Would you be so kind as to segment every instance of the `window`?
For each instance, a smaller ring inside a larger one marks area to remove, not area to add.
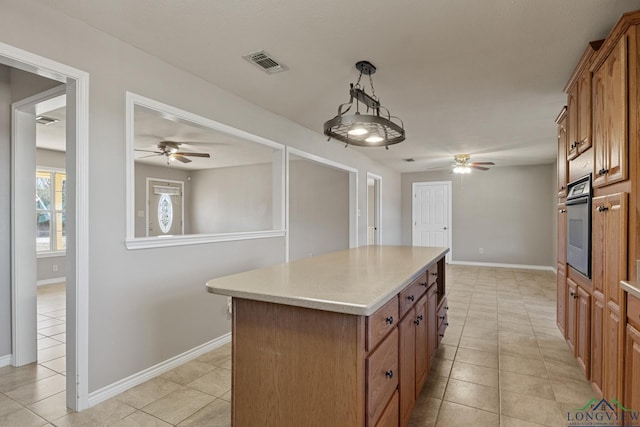
[[[64,252],[66,248],[66,172],[46,170],[36,170],[36,245],[37,253],[58,252]]]

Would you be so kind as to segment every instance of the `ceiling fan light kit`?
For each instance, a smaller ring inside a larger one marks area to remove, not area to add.
[[[467,174],[471,173],[471,170],[474,169],[485,171],[489,170],[489,168],[485,166],[495,165],[495,162],[469,162],[470,158],[470,154],[459,154],[454,156],[454,162],[453,173],[462,174]]]
[[[351,145],[363,147],[378,147],[383,146],[388,149],[389,145],[397,144],[405,140],[404,124],[398,117],[392,116],[387,108],[383,107],[375,93],[371,76],[376,72],[376,67],[368,61],[359,61],[356,65],[356,69],[360,72],[357,82],[350,85],[350,98],[349,102],[342,104],[338,107],[338,115],[324,123],[324,134],[329,137],[343,142],[347,145]],[[371,91],[371,96],[359,85],[363,74],[369,76]],[[356,111],[352,114],[346,115],[354,106]],[[361,103],[364,113],[360,113]]]

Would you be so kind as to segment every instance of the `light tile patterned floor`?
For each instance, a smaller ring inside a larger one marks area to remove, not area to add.
[[[582,406],[595,395],[579,368],[555,324],[555,275],[549,272],[460,266],[448,266],[447,271],[449,326],[425,386],[416,404],[410,425],[448,427],[472,425],[476,427],[567,426],[566,411]],[[64,354],[51,350],[64,341],[64,325],[47,322],[61,318],[61,311],[53,309],[42,314],[39,347],[50,360],[20,368],[0,367],[0,426],[172,426],[230,426],[230,346],[226,345],[81,413],[68,413],[64,407],[64,362]]]

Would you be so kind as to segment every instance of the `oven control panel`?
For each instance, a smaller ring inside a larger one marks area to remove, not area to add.
[[[569,199],[586,196],[591,196],[591,191],[590,180],[586,179],[587,180],[582,179],[574,183],[569,186],[569,191],[567,197]]]

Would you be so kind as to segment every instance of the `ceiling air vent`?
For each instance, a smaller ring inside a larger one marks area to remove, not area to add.
[[[59,120],[57,119],[41,115],[36,117],[36,123],[44,125],[48,125],[59,122]]]
[[[262,70],[269,74],[273,74],[287,70],[287,67],[277,61],[271,57],[268,53],[263,50],[255,52],[243,56],[244,59],[252,63],[258,67]]]
[[[406,162],[415,162],[415,159],[413,158],[405,158],[407,159],[402,159]]]

